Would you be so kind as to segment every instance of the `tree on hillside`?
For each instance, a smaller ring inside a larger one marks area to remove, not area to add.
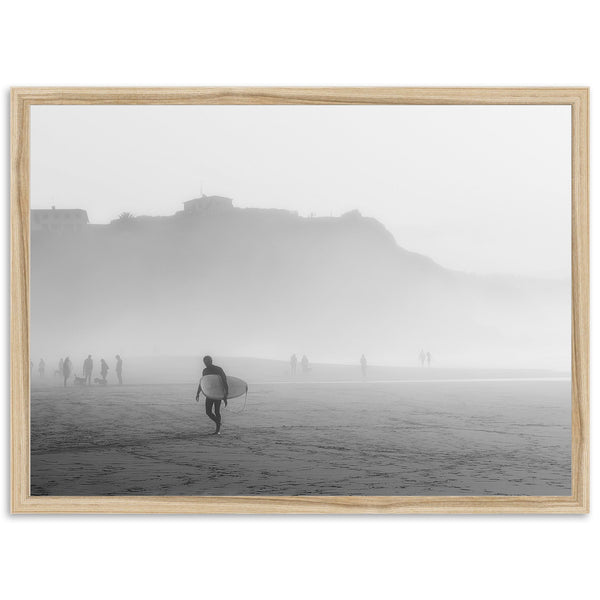
[[[136,218],[133,213],[129,212],[121,212],[116,220],[111,221],[111,223],[119,227],[124,228],[130,228],[134,226]]]

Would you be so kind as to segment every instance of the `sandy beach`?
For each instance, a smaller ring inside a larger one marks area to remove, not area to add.
[[[31,486],[33,495],[562,495],[570,495],[570,383],[566,381],[505,381],[405,382],[272,382],[251,384],[244,411],[244,398],[230,400],[230,410],[225,410],[222,436],[212,436],[213,425],[204,413],[204,404],[194,402],[195,386],[170,384],[78,387],[63,388],[55,382],[32,387],[31,418]]]

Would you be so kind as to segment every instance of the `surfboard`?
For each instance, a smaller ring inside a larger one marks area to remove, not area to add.
[[[223,383],[221,377],[218,375],[211,374],[202,377],[200,384],[201,392],[207,397],[213,399],[223,399],[224,393]],[[247,383],[239,378],[227,376],[228,391],[228,399],[238,397],[247,393],[248,389]]]

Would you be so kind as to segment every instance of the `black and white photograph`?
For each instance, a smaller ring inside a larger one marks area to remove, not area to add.
[[[5,379],[2,541],[3,597],[21,600],[405,600],[593,600],[598,590],[600,411],[593,408],[600,342],[598,269],[600,212],[593,202],[600,162],[594,159],[600,123],[598,4],[588,0],[555,3],[536,0],[476,1],[209,0],[173,2],[22,0],[2,5],[3,179],[7,199],[3,224]]]
[[[31,496],[571,496],[571,109],[561,105],[297,105],[82,106],[44,105],[31,107],[30,224]]]

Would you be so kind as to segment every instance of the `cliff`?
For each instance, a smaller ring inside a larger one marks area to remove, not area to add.
[[[78,353],[135,354],[213,354],[264,357],[286,357],[293,352],[323,361],[356,361],[364,352],[371,362],[414,362],[420,349],[430,350],[439,364],[568,368],[570,311],[568,283],[474,276],[446,270],[426,257],[403,249],[381,223],[354,212],[340,217],[304,218],[288,211],[232,208],[228,210],[183,211],[170,217],[120,219],[108,225],[71,233],[33,232],[32,237],[32,352],[52,356]]]

